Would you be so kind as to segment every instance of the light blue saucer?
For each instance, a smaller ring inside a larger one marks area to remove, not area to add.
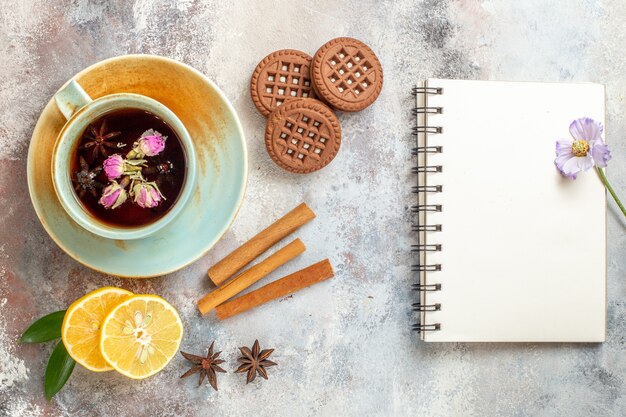
[[[56,243],[72,257],[84,265],[107,274],[138,278],[158,276],[173,272],[195,261],[209,251],[227,230],[240,208],[246,188],[248,167],[246,145],[243,131],[235,110],[217,86],[198,71],[182,63],[162,57],[147,55],[128,55],[102,61],[82,71],[74,77],[92,98],[96,98],[107,94],[127,92],[145,95],[162,103],[174,112],[186,127],[194,143],[198,160],[198,174],[195,192],[178,216],[155,234],[143,239],[133,240],[112,240],[95,235],[82,228],[67,215],[57,198],[51,180],[50,156],[55,140],[66,120],[52,100],[48,103],[38,121],[31,140],[28,157],[28,185],[34,208],[45,229]]]

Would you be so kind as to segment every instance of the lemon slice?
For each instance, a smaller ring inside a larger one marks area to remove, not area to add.
[[[176,310],[170,304],[160,297],[153,295],[135,295],[117,305],[108,315],[103,322],[100,343],[100,351],[107,362],[116,370],[124,375],[134,379],[143,379],[155,374],[164,368],[177,353],[183,334],[183,328],[181,320]]]
[[[122,301],[133,295],[132,292],[120,288],[110,287],[104,287],[85,295],[70,305],[65,314],[62,326],[62,340],[70,356],[77,362],[89,370],[97,372],[109,371],[113,369],[105,360],[100,351],[99,346],[101,325],[110,310]]]

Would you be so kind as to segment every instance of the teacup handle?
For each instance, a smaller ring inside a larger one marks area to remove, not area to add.
[[[68,120],[71,118],[73,114],[92,101],[91,97],[84,90],[76,81],[72,79],[55,94],[54,98],[59,109]]]

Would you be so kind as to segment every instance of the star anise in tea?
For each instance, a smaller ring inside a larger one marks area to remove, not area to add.
[[[267,359],[272,354],[275,349],[270,349],[260,350],[259,342],[255,339],[252,349],[245,347],[239,347],[242,355],[237,361],[241,364],[235,372],[238,373],[247,372],[247,378],[246,385],[255,379],[257,374],[267,380],[268,376],[267,372],[265,368],[278,365],[276,363]]]
[[[214,345],[213,341],[208,349],[208,353],[206,357],[199,356],[180,351],[182,352],[180,353],[188,360],[193,363],[192,367],[179,378],[183,378],[196,373],[200,373],[198,386],[201,385],[206,376],[214,390],[218,391],[216,371],[217,372],[227,373],[224,369],[218,366],[225,361],[218,358],[222,351],[213,353]]]
[[[97,176],[101,173],[103,167],[99,166],[90,171],[89,166],[84,158],[81,155],[79,159],[80,167],[80,171],[75,172],[72,181],[75,190],[82,199],[88,191],[93,197],[97,197],[97,190],[103,188],[103,184],[96,180]]]
[[[100,126],[99,131],[95,126],[91,125],[88,129],[89,133],[85,133],[83,143],[80,149],[88,149],[93,148],[92,155],[94,161],[101,153],[104,157],[108,156],[107,148],[112,149],[120,149],[126,146],[123,142],[113,143],[109,142],[116,137],[120,136],[121,132],[117,131],[109,132],[107,134],[107,123],[105,119]]]

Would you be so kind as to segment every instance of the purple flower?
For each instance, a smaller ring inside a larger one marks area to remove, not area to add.
[[[150,208],[158,206],[161,200],[165,198],[161,193],[155,183],[151,182],[151,183],[141,180],[135,182],[132,187],[131,194],[135,203],[144,208]]]
[[[114,209],[118,207],[126,201],[128,196],[126,191],[123,186],[118,183],[117,181],[113,180],[103,191],[103,193],[98,203],[102,205],[107,209]]]
[[[606,166],[611,157],[608,146],[604,143],[602,138],[603,128],[602,124],[589,118],[580,118],[572,122],[569,128],[572,138],[556,140],[556,158],[554,162],[556,166],[561,174],[572,179],[576,179],[578,172],[586,171],[595,166],[602,168]]]
[[[114,180],[122,176],[124,172],[124,168],[125,162],[122,156],[118,154],[110,156],[103,162],[103,166],[105,173],[109,180]]]
[[[143,133],[139,139],[134,143],[132,152],[134,153],[134,157],[155,156],[164,150],[167,137],[152,129],[149,129]]]

